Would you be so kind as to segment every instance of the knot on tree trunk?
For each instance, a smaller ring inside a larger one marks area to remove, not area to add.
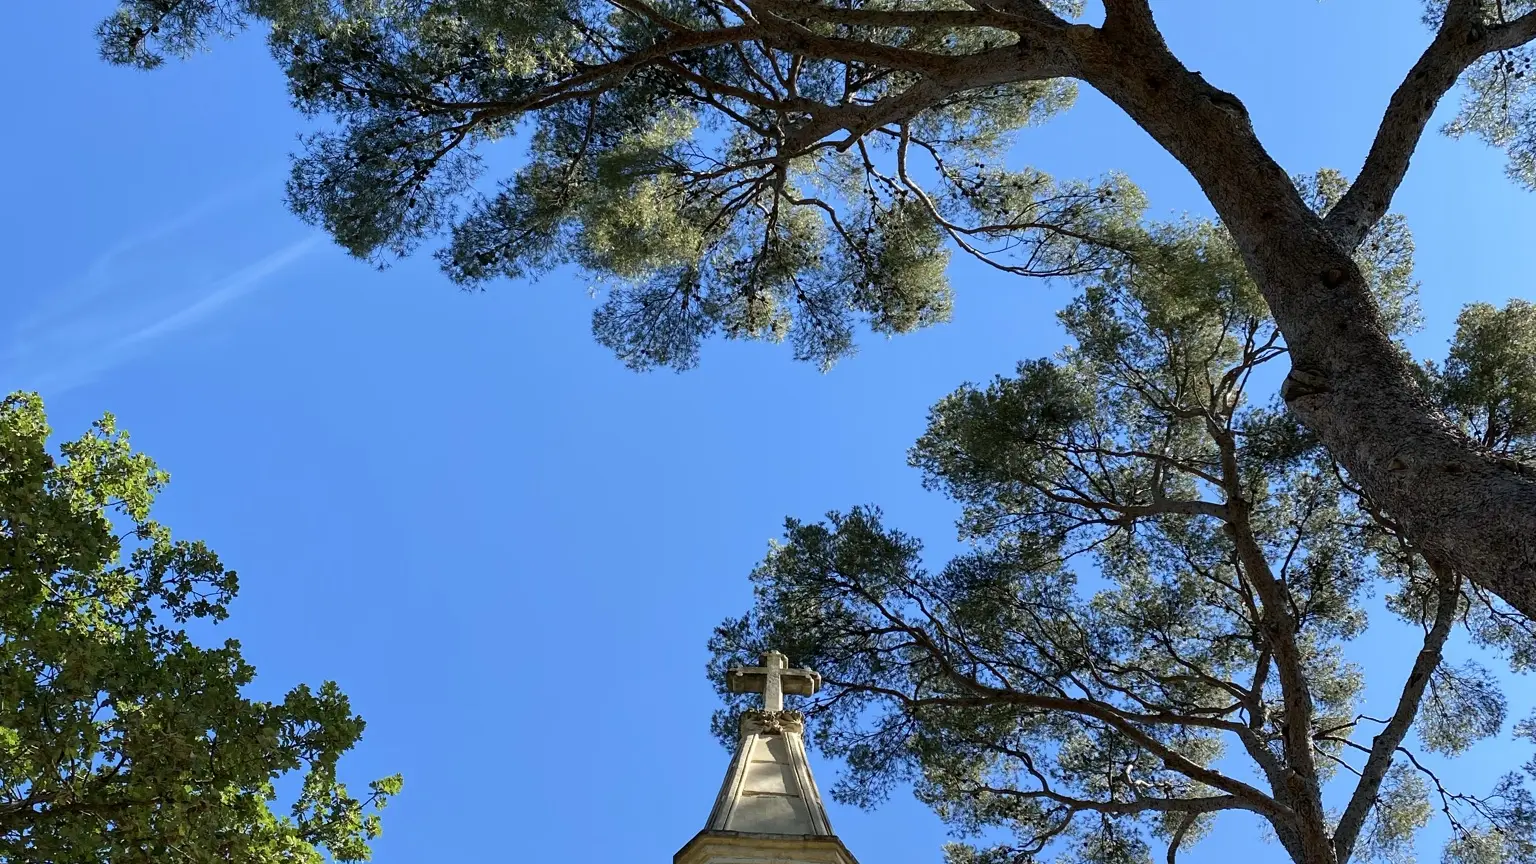
[[[1293,367],[1281,385],[1280,394],[1283,400],[1289,403],[1297,399],[1313,395],[1319,395],[1329,391],[1327,378],[1320,372],[1300,367]]]

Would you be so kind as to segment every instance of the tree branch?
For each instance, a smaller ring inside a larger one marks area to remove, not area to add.
[[[978,785],[974,790],[1002,796],[1026,799],[1046,799],[1076,811],[1088,811],[1120,816],[1154,812],[1184,813],[1191,816],[1234,809],[1253,811],[1253,806],[1237,795],[1200,796],[1191,798],[1143,798],[1133,801],[1100,801],[1076,798],[1047,789],[1025,790]]]
[[[1412,156],[1437,105],[1471,63],[1492,52],[1514,48],[1536,38],[1536,12],[1527,13],[1514,21],[1489,27],[1481,21],[1481,3],[1476,0],[1451,0],[1436,36],[1393,94],[1358,178],[1325,219],[1326,228],[1345,249],[1354,250],[1385,213],[1394,194],[1405,176]]]
[[[1244,808],[1284,822],[1294,820],[1293,811],[1257,788],[1200,765],[1139,728],[1137,724],[1160,725],[1190,725],[1234,731],[1230,722],[1170,714],[1137,714],[1121,711],[1108,704],[1093,700],[1051,696],[990,688],[952,669],[945,676],[976,695],[968,697],[912,697],[899,691],[863,684],[829,681],[832,685],[893,697],[909,707],[971,707],[1002,704],[1073,714],[1098,720],[1115,729],[1146,751],[1162,760],[1166,767],[1200,783],[1244,800],[1248,806]],[[934,656],[942,665],[949,667],[942,657]],[[923,636],[913,633],[913,637],[923,641]]]
[[[1396,710],[1380,733],[1373,740],[1366,763],[1360,772],[1361,776],[1334,832],[1334,842],[1338,864],[1348,864],[1366,818],[1376,801],[1380,787],[1392,763],[1393,755],[1408,733],[1417,714],[1432,673],[1441,662],[1443,649],[1453,624],[1460,595],[1460,580],[1446,568],[1430,564],[1439,581],[1435,618],[1403,687]]]
[[[1177,853],[1185,837],[1197,819],[1198,813],[1189,813],[1181,822],[1169,840],[1166,859],[1168,864],[1176,864]]]
[[[1017,18],[1001,15],[984,5],[968,10],[901,10],[834,7],[806,0],[747,0],[748,8],[769,10],[781,17],[792,20],[812,20],[845,25],[887,28],[934,29],[958,29],[976,27],[1011,29],[1022,24]]]
[[[1091,29],[1065,35],[1082,79],[1108,97],[1192,173],[1227,228],[1284,337],[1293,366],[1280,391],[1284,402],[1384,510],[1389,511],[1416,547],[1447,562],[1521,612],[1536,618],[1536,474],[1515,461],[1485,452],[1444,419],[1421,388],[1416,371],[1384,327],[1376,298],[1351,254],[1300,197],[1290,176],[1264,149],[1241,102],[1186,68],[1159,39],[1124,30],[1117,34]],[[1484,29],[1480,51],[1521,44],[1536,21],[1523,19]],[[1385,165],[1402,170],[1410,151],[1387,147]],[[1375,184],[1391,188],[1373,173],[1363,178],[1360,197]]]
[[[1149,0],[1104,0],[1105,14],[1104,31],[1111,32],[1122,30],[1134,31],[1143,34],[1156,34],[1157,30]]]
[[[691,28],[670,18],[643,0],[607,0],[610,4],[618,8],[636,15],[670,32],[688,32]]]

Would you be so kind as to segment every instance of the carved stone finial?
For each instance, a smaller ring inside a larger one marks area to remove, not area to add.
[[[763,694],[763,711],[770,713],[779,712],[784,709],[783,696],[787,694],[812,696],[820,687],[820,675],[808,669],[788,668],[787,657],[776,651],[769,651],[762,655],[762,665],[758,667],[734,667],[728,672],[727,682],[729,690],[734,693],[754,692]]]
[[[804,733],[804,717],[801,712],[793,710],[782,710],[774,712],[759,710],[749,710],[743,714],[741,720],[742,734],[782,734],[786,732]]]

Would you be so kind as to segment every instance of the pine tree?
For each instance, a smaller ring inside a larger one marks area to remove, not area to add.
[[[1004,864],[1049,859],[1110,864],[1173,860],[1230,810],[1255,815],[1297,864],[1412,861],[1416,834],[1434,817],[1450,822],[1445,864],[1499,864],[1536,858],[1536,757],[1484,791],[1449,789],[1437,764],[1504,730],[1508,703],[1486,667],[1447,659],[1447,642],[1462,637],[1521,672],[1536,668],[1536,624],[1421,548],[1273,393],[1285,348],[1231,237],[1213,224],[1183,223],[1152,228],[1156,251],[1094,277],[1060,317],[1074,343],[1057,357],[1030,361],[984,386],[963,386],[936,404],[909,458],[930,487],[959,503],[965,552],[930,570],[918,539],[886,525],[878,507],[855,507],[813,523],[792,519],[755,573],[753,609],[719,627],[711,644],[715,673],[773,646],[822,674],[825,687],[807,709],[816,743],[847,763],[836,797],[869,806],[906,782],[964,839],[946,848],[949,864]],[[1503,309],[1468,307],[1445,364],[1421,368],[1426,390],[1489,448],[1530,464],[1536,439],[1536,368],[1529,342],[1536,306],[1516,300]],[[1399,221],[1366,242],[1358,265],[1398,336],[1415,326],[1409,237]],[[1346,649],[1368,626],[1364,597],[1384,595],[1388,613],[1411,625],[1413,663],[1401,682],[1348,661]],[[1391,713],[1362,714],[1359,697],[1367,679],[1390,692]],[[730,730],[742,697],[726,694],[716,731]],[[1536,743],[1535,718],[1513,726],[1514,737]],[[1315,193],[1333,181],[1326,175],[1301,185]]]
[[[1508,151],[1514,181],[1536,184],[1536,96],[1526,75],[1536,23],[1534,0],[1428,0],[1424,17],[1433,37],[1392,95],[1360,172],[1323,215],[1311,208],[1255,134],[1242,101],[1184,66],[1161,37],[1149,0],[1104,0],[1102,21],[1088,22],[1081,0],[122,0],[100,29],[102,52],[110,62],[148,69],[254,24],[264,28],[300,111],[325,123],[309,137],[287,183],[291,207],[361,258],[407,254],[429,237],[448,234],[439,256],[451,278],[470,286],[495,276],[528,278],[564,262],[579,265],[610,286],[594,323],[597,337],[633,365],[689,366],[710,334],[789,340],[798,356],[826,365],[851,350],[857,325],[892,334],[944,319],[951,302],[944,261],[955,250],[1020,275],[1084,274],[1126,265],[1125,228],[1141,223],[1140,198],[1123,178],[1064,182],[1001,160],[1011,133],[1065,109],[1079,82],[1100,91],[1198,180],[1281,331],[1291,365],[1282,397],[1417,546],[1529,615],[1536,615],[1536,475],[1459,433],[1428,398],[1415,367],[1397,347],[1353,254],[1383,219],[1436,105],[1461,80],[1468,96],[1450,133],[1477,136]],[[487,196],[472,195],[482,149],[523,129],[527,136],[527,162]]]

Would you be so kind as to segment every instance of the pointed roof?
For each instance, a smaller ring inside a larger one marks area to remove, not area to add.
[[[707,825],[707,830],[761,834],[827,836],[833,833],[823,804],[807,761],[802,735],[803,725],[797,712],[782,711],[773,713],[752,712],[743,718],[738,746]]]
[[[804,722],[800,712],[783,709],[783,695],[813,695],[820,685],[820,677],[810,670],[789,668],[785,656],[776,652],[767,652],[760,667],[735,667],[726,678],[730,691],[762,693],[765,708],[746,712],[742,717],[737,748],[705,828],[674,855],[674,864],[723,864],[746,861],[771,861],[777,864],[858,864],[833,832],[808,763],[803,738]]]

